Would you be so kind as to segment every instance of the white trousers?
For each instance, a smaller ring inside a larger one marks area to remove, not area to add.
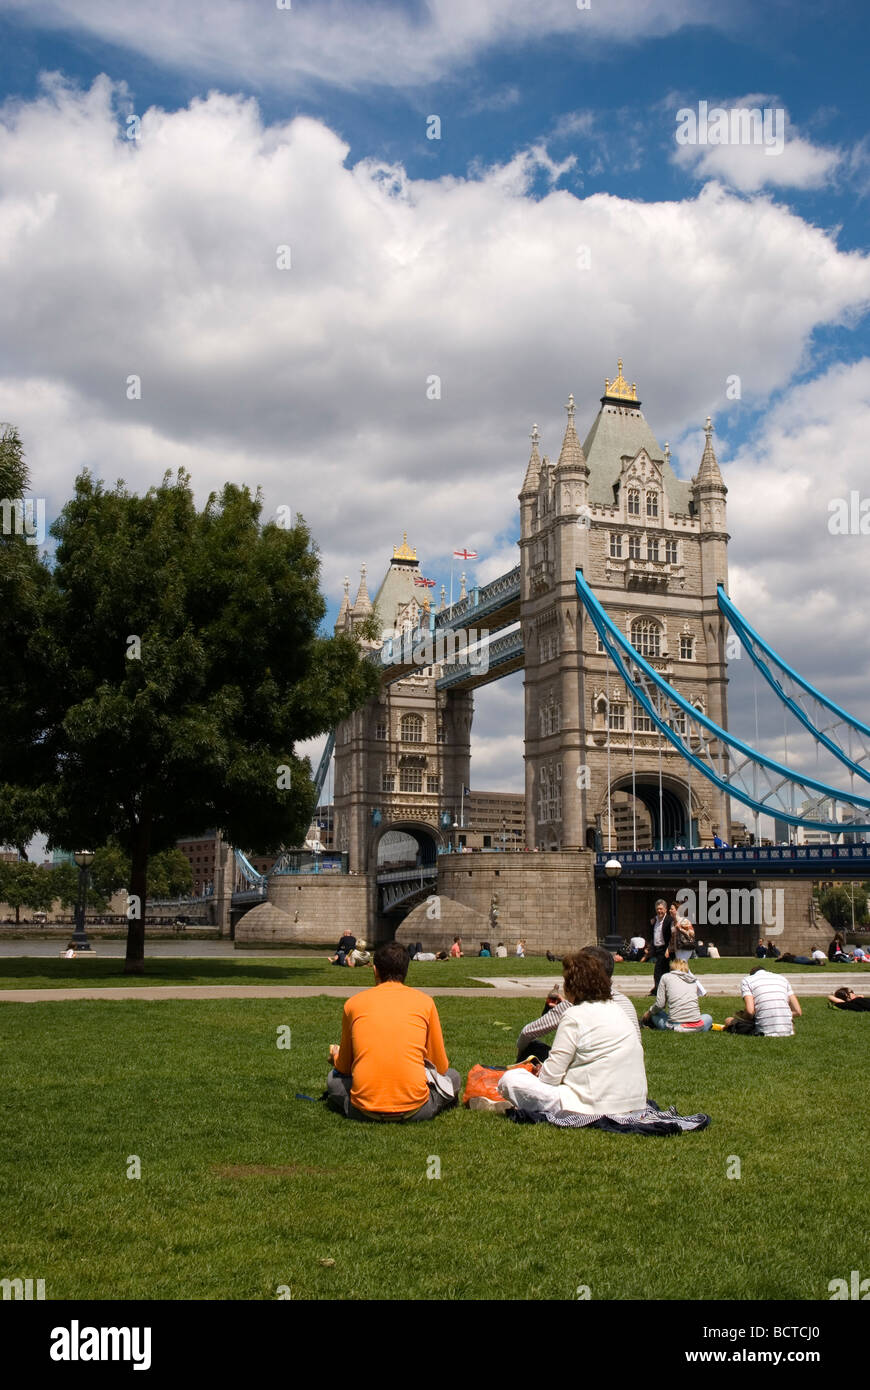
[[[559,1088],[544,1083],[536,1076],[522,1068],[506,1071],[496,1084],[500,1094],[519,1110],[531,1115],[543,1117],[549,1114],[554,1115],[561,1113],[563,1109],[560,1098]]]

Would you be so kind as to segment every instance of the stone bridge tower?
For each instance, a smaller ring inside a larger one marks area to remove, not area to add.
[[[718,611],[716,583],[727,583],[726,491],[715,455],[709,417],[702,460],[692,481],[679,480],[671,466],[669,446],[660,447],[641,411],[636,386],[625,381],[620,360],[616,379],[606,381],[599,411],[582,446],[576,432],[574,397],[569,397],[567,426],[557,463],[540,456],[537,426],[533,429],[531,454],[520,494],[522,626],[525,655],[525,743],[527,844],[543,849],[665,847],[689,843],[689,765],[632,700],[601,648],[591,622],[584,621],[575,586],[575,568],[580,568],[613,621],[645,657],[693,705],[727,728],[724,625]],[[699,773],[691,778],[692,843],[710,843],[716,830],[729,839],[727,799]]]
[[[349,867],[356,874],[376,872],[379,856],[389,864],[391,852],[400,860],[410,852],[407,837],[418,844],[415,852],[421,864],[435,863],[437,850],[455,839],[453,824],[459,820],[463,788],[470,786],[470,737],[474,696],[469,692],[437,691],[436,683],[441,667],[418,668],[404,678],[384,686],[378,696],[336,727],[335,764],[335,846],[349,855]],[[374,613],[383,633],[413,632],[430,618],[431,604],[415,551],[408,546],[406,535],[401,546],[395,548],[386,575],[372,602],[368,593],[364,566],[355,603],[350,604],[348,580],[335,631],[352,631],[356,623]]]

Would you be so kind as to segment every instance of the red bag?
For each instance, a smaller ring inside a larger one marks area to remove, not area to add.
[[[482,1097],[497,1102],[504,1100],[497,1088],[497,1083],[507,1070],[524,1069],[530,1072],[534,1071],[534,1063],[527,1061],[506,1068],[491,1067],[476,1063],[469,1071],[463,1096],[463,1104],[467,1105],[471,1098]]]

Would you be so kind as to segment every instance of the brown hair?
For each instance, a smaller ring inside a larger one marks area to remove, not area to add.
[[[611,986],[610,981],[601,963],[590,954],[583,951],[566,954],[563,959],[564,991],[567,999],[573,1004],[589,1001],[609,1001],[611,997]]]

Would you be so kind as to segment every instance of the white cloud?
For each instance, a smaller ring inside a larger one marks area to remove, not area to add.
[[[678,103],[674,110],[675,132],[682,130],[704,139],[696,143],[676,144],[671,160],[693,174],[698,179],[715,179],[743,192],[754,193],[764,188],[816,189],[830,184],[844,162],[843,152],[836,148],[817,145],[800,135],[785,109],[772,96],[752,94],[729,101],[710,100],[705,104],[706,118],[700,103]],[[689,127],[685,113],[692,112],[695,121]],[[724,136],[728,143],[704,143]],[[716,115],[719,111],[727,114],[724,122]]]
[[[200,499],[227,479],[263,485],[267,513],[286,503],[312,523],[331,597],[364,558],[374,584],[404,529],[432,578],[448,580],[451,550],[464,546],[481,552],[474,574],[482,583],[515,562],[516,500],[528,457],[530,424],[538,419],[546,452],[558,455],[568,391],[576,393],[580,428],[591,423],[604,382],[621,354],[658,438],[688,439],[678,453],[684,474],[697,467],[701,441],[686,430],[725,403],[726,378],[739,372],[750,408],[787,389],[818,326],[849,322],[870,298],[870,262],[784,208],[709,185],[692,201],[646,204],[601,194],[584,200],[557,188],[538,200],[528,190],[541,168],[539,155],[523,150],[508,165],[465,178],[409,179],[402,168],[353,161],[348,146],[323,124],[306,118],[264,127],[255,102],[216,93],[177,112],[144,111],[138,144],[122,139],[117,114],[126,97],[103,78],[82,94],[54,78],[38,100],[5,108],[0,125],[0,293],[6,329],[0,349],[0,417],[16,421],[24,436],[36,490],[56,511],[83,465],[141,491],[180,464],[190,470]],[[777,602],[805,615],[807,573],[775,527],[759,531],[757,500],[765,497],[799,537],[802,513],[792,500],[816,478],[831,486],[845,455],[841,433],[857,405],[836,373],[823,386],[790,393],[804,427],[787,497],[774,491],[792,417],[774,411],[760,436],[760,463],[741,458],[728,474],[736,576],[756,563]],[[820,592],[829,588],[822,551],[810,577]],[[141,375],[142,400],[127,400],[126,380]],[[277,247],[291,245],[292,269],[276,268]],[[441,378],[441,399],[427,399],[427,380]],[[591,248],[591,269],[577,267],[580,244]],[[842,411],[821,408],[842,396]]]
[[[53,0],[34,7],[30,0],[0,0],[0,11],[22,16],[27,24],[92,37],[139,53],[161,65],[231,84],[241,82],[255,89],[320,82],[350,87],[369,85],[407,87],[448,77],[495,47],[517,47],[556,36],[583,49],[602,41],[627,42],[648,36],[660,38],[688,24],[731,28],[734,19],[711,0],[613,0],[581,10],[570,0],[536,0],[532,5],[493,0],[430,0],[410,6],[397,0],[320,0],[314,5],[302,1],[281,10],[272,0],[152,0],[147,5],[118,4],[116,0],[77,0],[75,5]]]

